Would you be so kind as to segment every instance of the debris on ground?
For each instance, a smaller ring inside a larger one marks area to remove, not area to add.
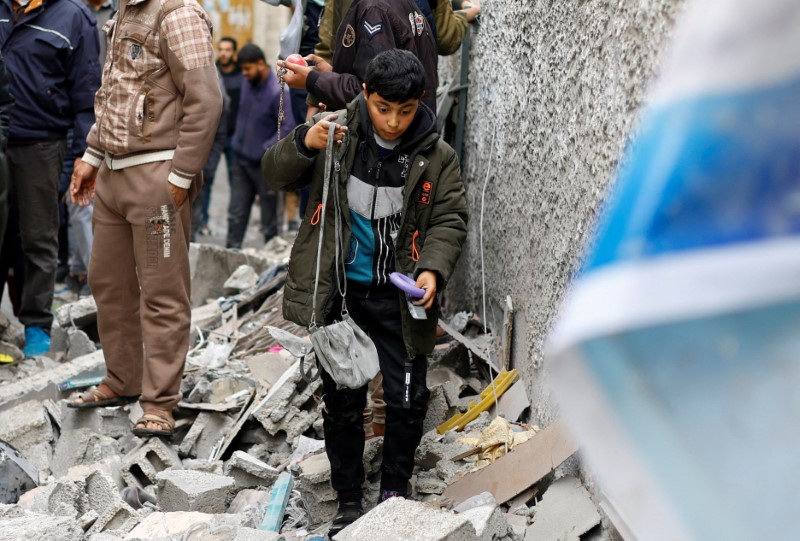
[[[176,432],[172,438],[139,439],[129,429],[142,412],[138,404],[92,409],[69,409],[65,403],[82,389],[97,384],[105,369],[96,328],[96,306],[91,296],[58,307],[50,354],[21,361],[21,326],[0,313],[0,352],[14,358],[0,369],[0,538],[47,538],[47,532],[59,531],[64,539],[96,541],[162,539],[294,540],[324,536],[337,509],[336,494],[330,486],[331,466],[324,448],[322,387],[316,364],[310,361],[307,330],[283,319],[282,302],[290,244],[280,239],[260,251],[227,250],[213,246],[192,244],[192,334],[181,391],[183,399],[175,410]],[[494,336],[475,315],[464,311],[441,321],[442,332],[429,359],[429,406],[408,499],[394,498],[378,505],[383,437],[367,439],[364,454],[366,515],[335,537],[345,541],[385,539],[512,541],[526,539],[562,539],[565,532],[586,532],[596,525],[600,517],[579,480],[552,472],[576,450],[558,421],[543,430],[525,423],[530,404],[524,383],[509,362],[513,309],[509,298],[502,325]]]

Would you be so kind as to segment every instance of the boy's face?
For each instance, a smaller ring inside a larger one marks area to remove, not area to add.
[[[410,99],[401,103],[388,101],[376,92],[368,94],[365,88],[364,93],[371,122],[376,133],[383,139],[389,141],[397,140],[407,131],[414,119],[420,104],[420,99]]]

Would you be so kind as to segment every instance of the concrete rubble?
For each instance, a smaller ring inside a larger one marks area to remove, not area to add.
[[[282,319],[280,307],[290,245],[278,244],[262,252],[232,251],[205,245],[192,245],[193,313],[192,347],[181,388],[184,397],[175,412],[178,429],[172,438],[139,439],[131,434],[132,423],[142,414],[138,404],[96,409],[69,409],[66,402],[104,372],[103,351],[96,348],[96,306],[90,297],[59,307],[51,354],[0,368],[0,521],[0,539],[47,538],[42,532],[61,531],[62,538],[93,541],[171,539],[217,534],[243,540],[304,539],[306,535],[325,534],[337,508],[337,495],[330,485],[331,466],[324,448],[322,387],[315,363],[301,363],[265,330],[270,325],[305,339],[306,330]],[[495,416],[485,410],[461,432],[438,433],[437,427],[456,414],[466,412],[491,382],[485,361],[474,354],[494,342],[471,314],[461,313],[449,321],[460,339],[443,339],[429,358],[429,408],[410,486],[410,499],[393,499],[378,505],[383,437],[365,441],[365,516],[337,536],[337,540],[377,539],[487,541],[538,539],[537,528],[555,531],[561,523],[553,519],[564,499],[580,499],[583,532],[589,530],[597,512],[579,484],[565,492],[552,475],[534,484],[535,493],[546,495],[540,503],[533,496],[499,504],[490,494],[476,494],[451,511],[442,498],[448,487],[478,467],[473,446],[464,444],[489,426]],[[284,470],[294,476],[294,488],[281,534],[259,530],[273,485]],[[500,407],[512,430],[523,431],[531,427],[515,421],[529,408],[523,386],[520,381]],[[0,352],[21,345],[14,321],[0,314]]]

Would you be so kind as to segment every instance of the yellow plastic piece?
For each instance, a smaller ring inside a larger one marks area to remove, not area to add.
[[[9,364],[14,362],[14,358],[9,355],[5,354],[0,354],[0,364]]]
[[[437,433],[443,434],[456,427],[460,432],[469,423],[477,418],[483,411],[487,411],[495,402],[495,393],[498,399],[515,382],[518,377],[518,372],[516,368],[510,371],[505,371],[498,374],[493,383],[488,385],[486,389],[480,394],[480,401],[471,403],[467,411],[462,414],[457,414],[437,427]]]

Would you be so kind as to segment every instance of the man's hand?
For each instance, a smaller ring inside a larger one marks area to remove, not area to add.
[[[315,124],[307,131],[304,139],[304,143],[308,149],[321,150],[327,147],[328,130],[331,122],[339,117],[334,113],[329,115]],[[334,140],[339,144],[343,142],[347,126],[337,125],[335,131]]]
[[[74,164],[73,172],[71,179],[69,191],[72,203],[81,206],[87,206],[91,204],[94,196],[96,178],[98,169],[85,162],[80,158],[76,158]]]
[[[421,273],[417,279],[415,285],[418,288],[425,290],[425,295],[413,304],[418,306],[422,306],[426,311],[433,307],[437,291],[437,276],[435,272],[426,270]]]
[[[333,72],[332,65],[320,57],[314,54],[310,54],[303,58],[308,62],[314,64],[313,68],[318,71],[324,73]]]
[[[465,0],[462,4],[461,8],[467,17],[468,22],[473,22],[477,17],[481,10],[480,4],[478,0]]]
[[[171,183],[168,183],[170,193],[174,203],[175,203],[177,209],[181,208],[188,196],[188,189],[181,188]]]
[[[296,64],[286,62],[282,60],[278,60],[276,64],[279,69],[285,70],[285,74],[283,76],[285,82],[290,88],[299,89],[306,89],[306,79],[313,68],[308,66],[303,66]]]

